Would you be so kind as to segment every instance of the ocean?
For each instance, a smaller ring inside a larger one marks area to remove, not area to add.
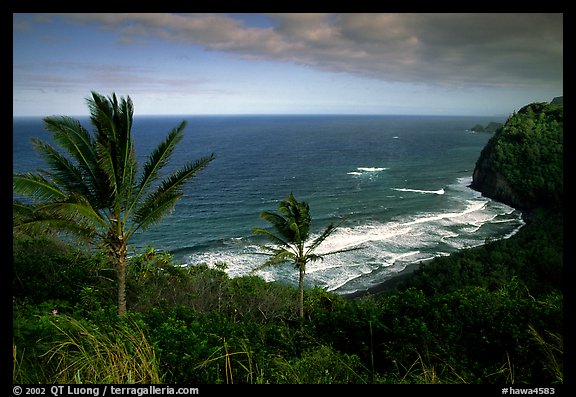
[[[136,234],[131,241],[131,254],[137,253],[147,246],[172,253],[176,261],[189,267],[203,262],[211,266],[224,263],[230,277],[246,275],[263,263],[266,257],[254,255],[256,238],[251,228],[270,226],[258,216],[263,211],[276,211],[279,202],[293,193],[297,200],[309,202],[312,220],[312,238],[322,232],[328,224],[342,222],[337,230],[318,248],[318,254],[355,247],[353,251],[326,256],[324,260],[308,264],[305,281],[307,288],[315,286],[343,294],[362,291],[394,276],[409,264],[452,253],[458,250],[483,244],[489,240],[508,238],[523,226],[520,212],[488,198],[469,188],[475,163],[491,134],[468,131],[475,124],[486,125],[489,121],[505,122],[505,118],[448,116],[379,116],[287,115],[275,116],[135,116],[133,129],[140,166],[149,154],[181,120],[186,120],[185,137],[176,150],[167,171],[211,153],[217,158],[185,186],[185,193],[171,214],[144,232]],[[29,143],[32,136],[51,141],[39,118],[13,118],[13,166],[15,173],[44,167]],[[291,263],[255,272],[268,281],[276,281],[297,285],[298,274]],[[87,118],[78,118],[90,129]]]

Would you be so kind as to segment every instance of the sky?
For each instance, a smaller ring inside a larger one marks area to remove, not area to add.
[[[423,13],[263,14],[81,13],[51,14],[15,13],[13,17],[13,116],[88,115],[86,100],[92,91],[108,96],[131,97],[136,115],[300,114],[465,115],[508,115],[531,102],[547,102],[563,94],[563,14],[534,13],[516,14],[480,13],[448,14]]]

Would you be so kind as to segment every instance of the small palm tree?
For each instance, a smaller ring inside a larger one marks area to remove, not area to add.
[[[183,195],[182,185],[207,166],[214,158],[213,154],[186,165],[159,181],[159,172],[166,165],[176,146],[182,139],[186,122],[182,121],[150,154],[139,176],[132,134],[133,104],[130,97],[118,99],[115,94],[108,98],[92,91],[92,96],[86,100],[90,111],[90,120],[95,129],[94,137],[75,119],[64,116],[53,116],[44,118],[44,126],[52,135],[56,144],[67,153],[69,158],[62,154],[51,145],[38,139],[33,139],[33,145],[48,165],[49,171],[41,170],[36,173],[21,173],[13,175],[13,191],[18,195],[35,198],[34,204],[23,204],[15,199],[14,206],[15,230],[42,226],[49,229],[70,231],[94,241],[104,248],[115,264],[118,282],[118,312],[121,316],[126,314],[126,302],[125,281],[128,242],[137,230],[144,229],[157,222],[174,208],[175,204]]]
[[[253,233],[264,236],[274,244],[270,246],[257,244],[262,251],[255,254],[265,255],[270,257],[264,264],[252,270],[257,271],[269,266],[292,262],[299,271],[298,296],[298,307],[300,319],[304,318],[304,279],[307,263],[322,260],[324,256],[352,250],[348,249],[319,254],[315,253],[316,249],[336,230],[337,226],[333,224],[328,225],[322,234],[309,243],[311,219],[308,204],[304,201],[298,202],[290,192],[289,198],[279,203],[279,213],[265,211],[261,213],[260,217],[271,224],[275,232],[261,228],[253,228]]]

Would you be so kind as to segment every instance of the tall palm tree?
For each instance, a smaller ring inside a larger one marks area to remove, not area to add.
[[[17,194],[34,198],[34,204],[23,204],[15,200],[14,211],[20,213],[15,229],[23,229],[39,224],[50,229],[71,231],[87,238],[104,248],[116,266],[118,285],[118,313],[122,316],[126,314],[125,275],[129,240],[137,230],[144,229],[160,221],[162,217],[171,211],[183,194],[182,185],[207,166],[214,158],[214,154],[189,163],[159,181],[159,174],[170,158],[176,146],[182,139],[186,122],[182,120],[150,154],[139,176],[132,132],[134,107],[130,97],[117,99],[115,94],[108,98],[92,91],[91,98],[86,99],[90,112],[90,120],[94,128],[94,135],[90,134],[78,120],[65,116],[54,116],[43,118],[45,129],[51,133],[55,143],[70,156],[66,157],[51,145],[38,139],[33,139],[33,145],[46,162],[49,170],[41,170],[36,173],[21,173],[13,175],[13,191]],[[27,215],[22,220],[21,214]]]
[[[337,225],[333,224],[328,225],[322,234],[309,243],[310,235],[311,218],[308,203],[304,201],[300,202],[295,199],[291,192],[288,199],[280,202],[278,207],[279,213],[265,211],[261,213],[260,217],[271,224],[275,232],[261,228],[253,228],[253,233],[257,235],[263,235],[274,245],[257,245],[262,251],[255,253],[271,257],[265,263],[252,270],[257,271],[269,266],[283,264],[290,262],[294,263],[295,267],[299,272],[298,295],[298,308],[300,319],[304,318],[304,279],[307,263],[322,260],[324,256],[353,250],[351,249],[339,250],[321,254],[314,253],[316,249],[336,230]]]

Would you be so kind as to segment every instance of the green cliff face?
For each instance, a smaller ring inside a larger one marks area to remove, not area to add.
[[[535,208],[562,205],[563,197],[563,103],[531,103],[510,116],[502,128],[496,131],[481,153],[475,167],[471,187],[486,196],[521,210],[530,210]]]

